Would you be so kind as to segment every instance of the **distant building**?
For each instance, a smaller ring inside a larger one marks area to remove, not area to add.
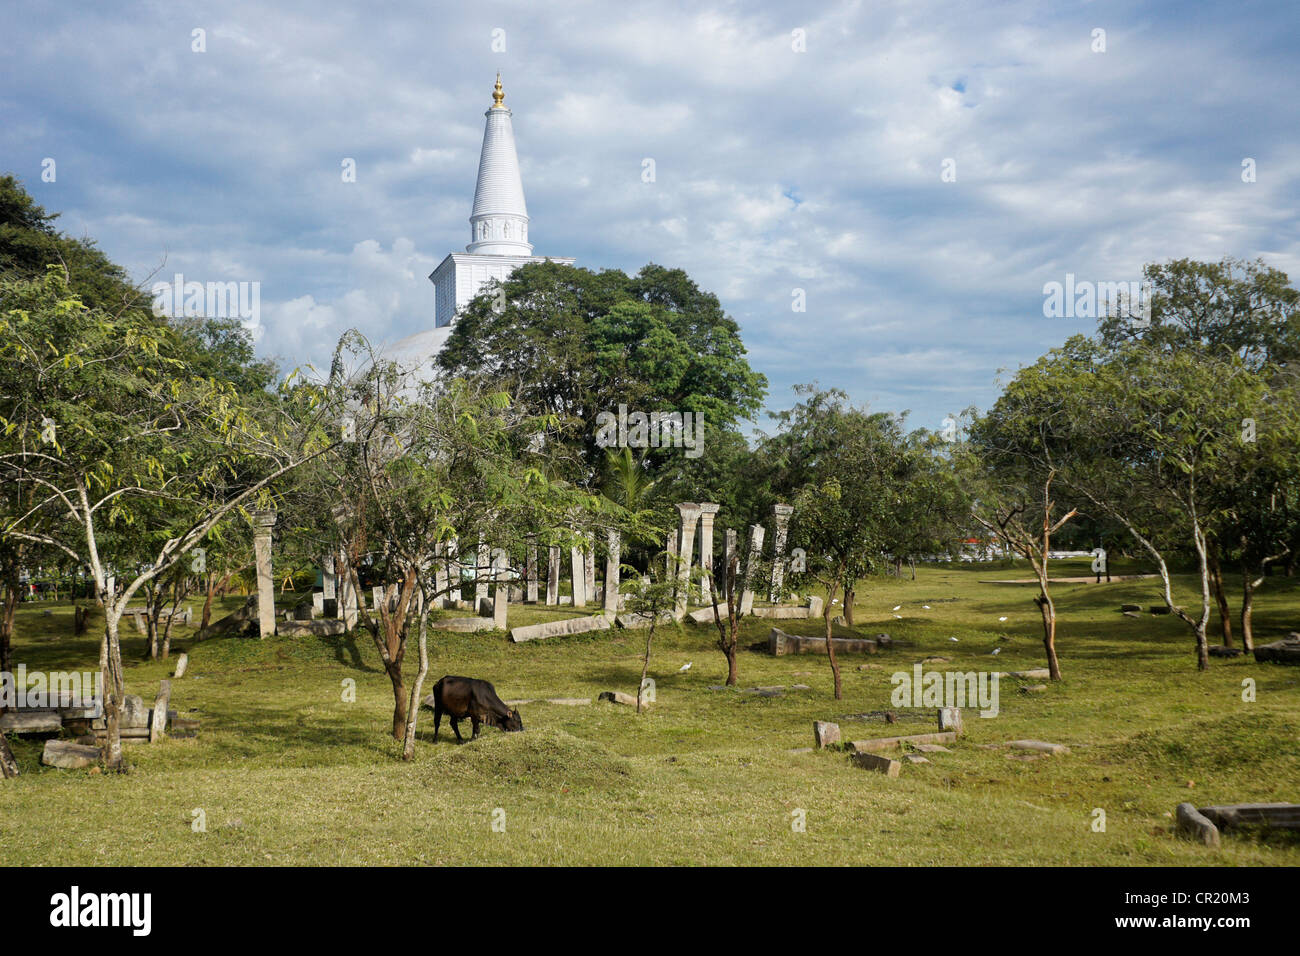
[[[486,120],[470,222],[472,238],[464,253],[449,253],[428,277],[434,285],[434,313],[432,327],[385,348],[384,356],[406,367],[429,366],[448,338],[457,312],[493,280],[503,281],[516,269],[525,263],[550,261],[573,265],[575,258],[532,255],[533,246],[529,239],[529,220],[522,185],[512,124],[512,111],[504,105],[504,92],[498,72],[491,107],[485,112]]]

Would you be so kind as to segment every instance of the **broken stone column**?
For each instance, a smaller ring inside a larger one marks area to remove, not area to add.
[[[693,553],[696,528],[701,513],[700,504],[692,502],[684,502],[676,505],[679,512],[678,556],[676,572],[677,580],[674,616],[679,620],[685,616],[688,604],[690,576],[690,569]]]
[[[312,618],[316,619],[324,616],[324,604],[325,598],[323,592],[313,592],[312,597]]]
[[[538,602],[539,589],[538,572],[538,549],[536,533],[528,536],[526,555],[526,585],[525,602],[534,604]]]
[[[711,604],[712,579],[714,571],[713,528],[714,518],[721,506],[715,503],[700,503],[699,535],[699,565],[708,573],[702,578],[701,589],[702,604]]]
[[[336,600],[336,582],[337,578],[335,566],[335,559],[331,554],[322,559],[322,594],[323,600]]]
[[[275,510],[260,510],[253,513],[254,544],[258,593],[257,597],[259,630],[259,638],[266,638],[274,635],[276,626],[275,617],[274,584],[272,565],[272,531],[277,519]]]
[[[478,542],[475,581],[475,595],[474,606],[477,613],[488,597],[491,559],[490,549],[485,540],[485,534],[480,533]]]
[[[577,547],[571,547],[570,564],[572,583],[572,603],[574,607],[585,607],[587,601],[585,591],[586,575],[585,562],[583,551]]]
[[[753,584],[760,560],[765,530],[762,525],[750,525],[748,549],[743,570],[742,595],[739,615],[744,616],[752,613],[754,597]]]
[[[733,529],[727,529],[725,535],[723,575],[723,586],[725,590],[725,577],[728,572],[733,556],[737,553],[738,539],[738,533]]]
[[[377,615],[382,609],[386,609],[387,605],[384,586],[380,585],[372,586],[372,609]]]
[[[616,615],[619,608],[621,541],[619,533],[615,530],[609,530],[607,541],[607,553],[604,580],[603,609],[607,615]]]
[[[560,547],[551,545],[548,549],[548,565],[547,574],[546,605],[553,606],[558,605],[558,597],[560,570]]]
[[[774,558],[771,578],[770,601],[775,604],[780,598],[784,583],[785,549],[787,539],[789,518],[793,511],[793,507],[785,504],[774,504],[772,508],[774,529]]]

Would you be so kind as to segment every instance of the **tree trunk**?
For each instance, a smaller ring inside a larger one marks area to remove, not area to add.
[[[103,757],[106,768],[112,770],[120,770],[123,764],[120,731],[120,715],[124,700],[124,682],[122,668],[117,611],[112,605],[114,600],[110,597],[104,604],[106,612],[105,636],[101,644],[101,669],[104,692],[104,711],[106,730],[103,748]]]
[[[12,655],[12,639],[14,632],[14,624],[20,584],[14,575],[4,586],[5,600],[2,617],[0,615],[0,672],[10,673],[14,671]]]
[[[658,616],[658,611],[656,607],[652,612],[651,622],[648,629],[642,670],[637,691],[637,714],[642,713],[642,694],[648,672],[648,667],[651,651],[653,635]]]
[[[911,580],[914,581],[916,580],[916,565],[915,558],[912,556],[909,560],[911,575]]]
[[[851,628],[855,626],[854,617],[855,590],[846,590],[844,602],[844,615],[846,625]]]
[[[1246,653],[1254,653],[1252,616],[1255,586],[1251,571],[1243,560],[1242,574],[1243,578],[1243,597],[1241,609],[1241,635],[1243,647]]]
[[[419,664],[415,681],[409,700],[404,732],[403,760],[410,761],[414,759],[416,729],[423,683],[427,675],[429,662],[427,640],[428,602],[421,597],[419,616],[418,646]]]
[[[735,686],[738,682],[738,662],[735,645],[734,644],[723,651],[726,658],[728,666],[728,675],[725,684],[728,686]]]
[[[395,704],[392,733],[395,740],[402,741],[404,737],[408,712],[404,681],[399,661],[386,667],[392,685]]]
[[[1058,682],[1061,678],[1058,658],[1055,646],[1056,617],[1053,603],[1047,591],[1042,590],[1035,602],[1039,607],[1042,618],[1044,634],[1043,640],[1049,671],[1050,679]]]
[[[836,700],[842,699],[842,679],[839,665],[834,648],[832,618],[832,606],[830,602],[836,589],[833,585],[829,590],[823,614],[824,619],[826,643],[834,684],[834,696]]]
[[[1210,549],[1208,558],[1211,578],[1211,586],[1217,606],[1220,620],[1223,643],[1225,647],[1232,647],[1233,641],[1230,614],[1230,609],[1224,588],[1219,549],[1217,544],[1213,544]]]
[[[216,575],[210,571],[207,576],[207,584],[205,600],[202,610],[199,630],[201,631],[209,626],[216,587]]]
[[[13,778],[19,776],[19,768],[4,734],[0,731],[0,778]]]

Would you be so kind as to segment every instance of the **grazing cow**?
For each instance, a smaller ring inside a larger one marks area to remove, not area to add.
[[[469,717],[472,723],[472,739],[477,739],[481,723],[498,727],[506,731],[520,731],[524,729],[518,710],[511,710],[500,700],[492,684],[483,680],[449,675],[443,677],[435,684],[432,695],[434,706],[435,729],[434,738],[436,743],[441,718],[444,713],[448,715],[458,742],[464,742],[458,726],[461,719]]]

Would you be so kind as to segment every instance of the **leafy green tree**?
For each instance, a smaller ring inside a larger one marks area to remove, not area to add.
[[[55,265],[39,280],[10,280],[0,285],[0,479],[33,490],[30,511],[9,519],[3,535],[60,550],[89,573],[105,610],[105,633],[101,648],[107,728],[104,762],[113,769],[122,766],[119,719],[124,692],[118,622],[136,592],[180,563],[224,518],[269,496],[274,486],[329,444],[319,425],[323,412],[317,395],[301,391],[268,414],[265,407],[250,408],[229,384],[195,376],[183,360],[170,355],[172,329],[141,310],[126,307],[116,312],[86,306],[70,288],[65,270]],[[102,549],[115,529],[131,528],[147,537],[159,529],[148,522],[161,516],[171,533],[145,563],[124,562]],[[109,579],[121,574],[123,588],[110,590]]]
[[[836,700],[842,698],[842,680],[832,638],[833,605],[839,594],[850,608],[860,579],[879,570],[889,540],[895,499],[905,491],[910,464],[899,417],[849,406],[846,394],[834,389],[822,391],[811,385],[795,387],[804,400],[776,416],[782,430],[763,447],[773,450],[787,482],[800,485],[791,518],[790,545],[803,547],[807,553],[807,572],[825,588],[824,616],[828,655],[834,679]]]
[[[428,667],[429,612],[463,584],[456,575],[439,583],[440,547],[453,539],[476,542],[480,534],[505,556],[504,563],[475,572],[500,588],[521,569],[509,558],[527,547],[536,528],[569,535],[563,543],[573,545],[601,519],[609,520],[598,499],[548,477],[536,458],[520,453],[531,437],[554,423],[549,415],[535,416],[514,403],[509,395],[461,378],[429,382],[380,358],[361,335],[350,331],[339,341],[328,387],[333,405],[344,410],[347,436],[315,464],[297,490],[299,505],[322,517],[315,554],[341,549],[347,557],[343,570],[356,592],[361,593],[360,569],[366,562],[387,581],[389,598],[378,607],[360,606],[359,621],[372,638],[392,685],[394,700],[392,735],[403,744],[403,759],[413,760],[419,700]],[[416,625],[419,665],[408,694],[405,664],[412,624]],[[575,513],[589,516],[586,524],[572,520]]]
[[[564,477],[585,486],[600,479],[605,453],[598,443],[596,419],[601,412],[616,414],[621,404],[634,411],[691,412],[703,416],[706,426],[725,428],[753,415],[761,405],[767,381],[748,366],[737,323],[724,313],[716,297],[699,289],[683,272],[648,264],[634,278],[614,269],[597,273],[551,262],[521,266],[502,285],[489,287],[463,308],[437,361],[448,375],[485,378],[512,392],[522,405],[556,418],[555,439],[580,451],[580,466]],[[644,458],[651,473],[656,475],[670,452],[652,448]]]

